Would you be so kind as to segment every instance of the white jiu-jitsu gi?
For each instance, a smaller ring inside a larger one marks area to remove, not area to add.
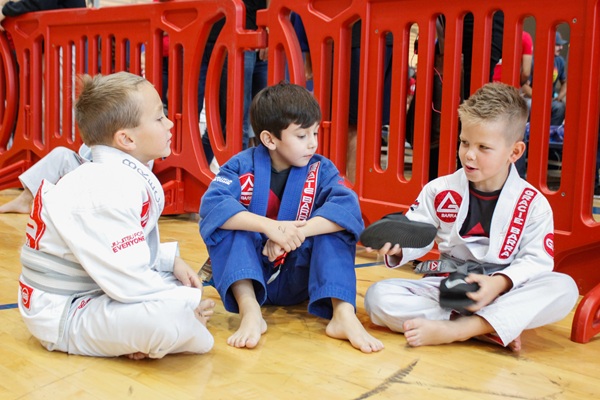
[[[206,328],[195,318],[194,311],[201,301],[201,289],[182,286],[172,273],[178,247],[176,243],[159,243],[158,220],[164,206],[164,194],[159,181],[148,168],[127,154],[111,147],[93,146],[93,162],[85,163],[66,175],[55,185],[44,181],[34,200],[33,210],[27,228],[27,239],[21,257],[23,267],[20,279],[19,308],[29,330],[47,349],[92,356],[116,356],[138,352],[147,353],[152,358],[159,358],[170,353],[184,352],[205,353],[213,347],[213,338]]]
[[[35,195],[43,180],[53,183],[59,182],[58,180],[84,163],[93,161],[92,152],[90,148],[83,143],[77,152],[65,147],[60,146],[55,148],[36,163],[20,175],[19,178],[23,187],[29,189],[31,193]],[[152,169],[154,161],[151,161],[148,165],[148,169]]]
[[[434,224],[438,229],[436,241],[441,255],[469,265],[469,272],[489,274],[502,273],[512,281],[512,289],[475,313],[490,323],[506,346],[524,331],[561,320],[571,311],[578,297],[578,290],[573,279],[564,274],[553,272],[553,220],[552,211],[547,200],[538,190],[519,177],[515,167],[511,166],[509,175],[500,194],[491,222],[489,238],[480,236],[461,237],[460,231],[469,209],[469,182],[463,170],[459,169],[453,174],[435,179],[426,185],[406,215],[411,220]],[[401,279],[390,279],[376,283],[369,288],[365,298],[365,306],[373,322],[399,332],[403,332],[403,323],[407,320],[419,317],[435,320],[449,319],[452,311],[439,307],[439,284],[443,277],[428,276],[419,280]],[[396,257],[386,257],[386,265],[392,269],[423,256],[432,249],[433,243],[425,248],[416,249],[404,248],[401,261]]]

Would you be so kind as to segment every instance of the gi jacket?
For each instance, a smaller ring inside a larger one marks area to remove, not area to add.
[[[546,198],[534,187],[519,177],[515,167],[511,165],[509,175],[500,194],[491,222],[489,238],[480,236],[462,237],[460,231],[469,210],[469,182],[462,168],[452,174],[435,179],[426,185],[406,215],[411,220],[429,223],[439,228],[435,241],[441,254],[464,260],[507,265],[501,272],[512,280],[514,288],[539,273],[553,270],[554,241],[552,210]],[[429,247],[418,249],[403,249],[403,258],[397,263],[397,257],[386,257],[386,266],[396,267],[423,256],[433,248],[433,242]]]
[[[270,188],[271,160],[267,147],[260,145],[244,151],[231,158],[220,170],[202,198],[200,209],[200,232],[206,244],[211,245],[219,243],[223,237],[221,227],[226,221],[239,212],[248,211],[261,216],[266,216]],[[292,167],[282,197],[277,220],[296,220],[304,189],[307,185],[309,170],[314,163],[319,163],[318,174],[314,183],[314,205],[308,218],[320,216],[339,225],[349,233],[348,240],[356,243],[364,225],[356,193],[345,186],[335,165],[325,157],[315,154],[306,167]]]

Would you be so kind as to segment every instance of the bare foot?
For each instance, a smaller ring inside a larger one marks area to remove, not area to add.
[[[29,214],[31,211],[33,199],[33,195],[29,190],[25,188],[17,197],[10,201],[0,206],[0,213],[14,213]]]
[[[233,347],[242,348],[256,348],[261,337],[267,330],[267,325],[265,320],[263,319],[260,307],[257,302],[256,306],[256,310],[247,310],[243,312],[240,312],[241,319],[240,326],[236,332],[227,339],[227,344]]]
[[[233,347],[242,348],[253,348],[257,346],[262,334],[266,333],[267,327],[266,321],[263,319],[260,306],[256,299],[252,281],[245,279],[234,283],[231,288],[234,296],[238,304],[241,320],[240,325],[237,331],[227,339],[227,344]]]
[[[522,348],[522,344],[520,336],[515,339],[506,346],[503,343],[499,336],[495,333],[488,333],[490,334],[480,335],[473,338],[485,342],[499,345],[505,347],[508,347],[511,351],[515,352],[519,352]]]
[[[403,326],[405,338],[410,346],[420,346],[444,344],[460,341],[464,341],[477,336],[494,332],[493,327],[483,318],[475,315],[469,316],[462,316],[452,320],[429,320],[421,318],[417,318],[405,321]]]
[[[140,352],[136,352],[136,353],[126,355],[126,357],[132,360],[139,360],[144,359],[149,357],[149,355],[145,353]]]
[[[436,320],[429,320],[421,318],[417,318],[406,321],[403,326],[404,330],[404,335],[409,345],[414,347],[430,345],[434,345],[451,343],[458,340],[455,332],[454,321]]]
[[[356,316],[354,308],[351,304],[336,299],[332,299],[334,306],[334,310],[333,317],[326,328],[326,334],[333,338],[349,341],[353,347],[365,353],[370,353],[382,350],[384,346],[381,341],[375,338],[367,332]]]
[[[198,307],[196,308],[195,313],[196,318],[202,323],[202,325],[206,326],[209,319],[214,313],[215,302],[210,299],[205,299],[200,302]]]
[[[511,342],[506,346],[514,352],[519,352],[522,348],[522,344],[520,336],[519,336]]]

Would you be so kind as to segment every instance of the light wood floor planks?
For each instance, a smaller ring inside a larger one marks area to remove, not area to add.
[[[108,359],[73,356],[45,351],[26,329],[14,304],[17,298],[17,281],[20,269],[19,249],[24,240],[25,215],[0,215],[0,399],[321,399],[471,399],[486,400],[509,399],[600,399],[600,336],[584,345],[569,341],[572,314],[559,323],[522,334],[524,350],[517,354],[496,346],[475,341],[422,348],[409,348],[403,336],[371,325],[364,311],[362,297],[371,282],[390,277],[416,277],[409,269],[387,270],[379,265],[363,267],[378,261],[359,251],[357,258],[358,290],[358,316],[369,330],[387,346],[381,353],[365,355],[354,349],[346,342],[328,338],[324,332],[327,321],[309,315],[303,305],[288,308],[266,307],[263,314],[270,327],[255,350],[235,349],[226,345],[226,338],[237,328],[238,316],[225,312],[214,288],[206,288],[205,295],[217,301],[216,314],[208,325],[216,340],[215,348],[207,355],[171,355],[159,360],[132,361],[124,358]],[[176,240],[180,242],[182,255],[196,270],[206,258],[206,250],[198,233],[197,224],[190,216],[161,218],[162,241]],[[0,205],[14,197],[18,190],[0,191]]]

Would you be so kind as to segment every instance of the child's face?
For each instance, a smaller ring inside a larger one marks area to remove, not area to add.
[[[469,123],[463,124],[460,139],[459,157],[467,177],[475,189],[485,192],[490,192],[501,189],[508,176],[510,164],[514,162],[522,155],[525,146],[523,142],[508,143],[506,130],[510,128],[505,120],[479,123]]]
[[[271,151],[272,166],[275,170],[279,171],[292,167],[290,166],[301,167],[306,166],[316,151],[318,146],[317,135],[319,124],[315,124],[308,128],[303,128],[296,124],[291,124],[286,129],[281,132],[281,141],[272,135],[272,146],[267,146]]]
[[[159,158],[166,157],[171,153],[171,134],[170,130],[174,125],[164,114],[162,102],[157,92],[151,84],[141,84],[136,95],[140,103],[140,124],[136,127],[129,130],[131,137],[135,144],[135,150],[131,152],[132,155],[145,164],[152,160]]]

